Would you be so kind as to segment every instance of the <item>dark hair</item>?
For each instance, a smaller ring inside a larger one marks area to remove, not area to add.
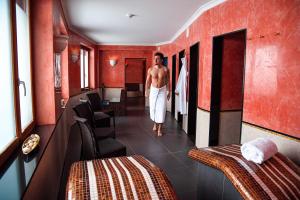
[[[162,61],[164,57],[163,53],[159,52],[157,52],[153,55],[155,56],[159,56],[161,59]]]

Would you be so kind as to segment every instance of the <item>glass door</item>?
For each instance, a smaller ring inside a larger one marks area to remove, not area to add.
[[[15,107],[14,103],[15,103],[13,76],[14,73],[13,68],[13,57],[12,53],[13,51],[12,42],[12,38],[11,15],[11,7],[10,0],[1,0],[0,3],[0,90],[2,94],[1,96],[0,111],[3,118],[0,121],[0,153],[2,153],[16,137],[16,126]]]
[[[33,122],[33,112],[32,97],[31,66],[30,43],[29,20],[28,4],[28,0],[20,0],[16,2],[16,33],[17,37],[18,71],[18,75],[19,79],[18,81],[19,85],[20,107],[21,124],[22,132]]]

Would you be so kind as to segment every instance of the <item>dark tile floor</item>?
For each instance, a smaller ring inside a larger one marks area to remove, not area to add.
[[[196,194],[197,178],[196,173],[197,163],[187,157],[188,150],[195,146],[187,136],[177,125],[176,120],[172,118],[170,113],[168,112],[166,116],[166,121],[163,130],[163,137],[157,137],[152,130],[153,124],[149,116],[149,111],[144,108],[144,98],[129,98],[127,106],[127,115],[123,116],[117,117],[116,122],[117,139],[127,146],[127,151],[128,155],[137,154],[145,156],[147,158],[162,169],[167,175],[173,186],[179,199],[186,200],[196,199]]]

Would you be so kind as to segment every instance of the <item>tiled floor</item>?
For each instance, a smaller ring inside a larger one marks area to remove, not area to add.
[[[170,113],[168,111],[166,118],[166,122],[163,128],[164,133],[162,137],[157,137],[152,130],[153,124],[149,116],[149,111],[144,109],[143,99],[139,99],[129,98],[127,106],[127,116],[118,117],[116,121],[116,125],[117,139],[127,146],[127,151],[128,155],[137,154],[143,155],[162,169],[164,170],[172,184],[179,198],[183,200],[189,200],[196,199],[196,192],[197,180],[196,171],[197,163],[187,157],[188,150],[194,146],[193,142],[189,139],[185,133],[177,126],[177,122],[172,118]]]

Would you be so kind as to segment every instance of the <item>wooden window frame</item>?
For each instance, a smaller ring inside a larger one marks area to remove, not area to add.
[[[87,52],[88,54],[88,72],[87,70],[88,78],[88,84],[86,88],[85,84],[85,80],[83,81],[84,83],[84,87],[82,88],[81,86],[81,91],[85,91],[90,89],[90,73],[89,75],[90,71],[90,52],[91,50],[85,46],[81,45],[80,46],[80,50],[83,50]],[[85,65],[84,63],[83,70],[84,75],[85,73]],[[82,81],[81,79],[80,77],[80,81]],[[80,76],[81,78],[81,73]]]
[[[33,74],[32,61],[32,45],[31,37],[32,39],[31,29],[30,0],[25,0],[28,1],[29,28],[29,39],[30,61],[31,84],[32,98],[32,103],[33,121],[27,126],[22,133],[21,122],[20,97],[19,92],[19,86],[18,81],[19,77],[18,72],[18,60],[17,43],[16,10],[16,6],[17,0],[12,0],[14,1],[10,1],[10,12],[11,16],[10,17],[12,44],[12,57],[13,79],[14,97],[15,119],[16,133],[15,139],[11,143],[7,144],[7,146],[0,155],[0,168],[4,164],[17,149],[33,130],[36,124],[35,113],[35,109],[34,92],[33,88],[34,78]]]
[[[56,71],[55,73],[56,65],[56,59],[59,54],[60,57],[60,76],[61,74],[60,81],[61,82],[60,85],[61,83],[60,87],[55,87],[55,92],[57,93],[61,93],[62,91],[62,53],[54,53],[54,57],[53,55],[54,59],[54,80],[56,77],[55,78],[56,74]],[[54,81],[56,81],[55,79]]]

